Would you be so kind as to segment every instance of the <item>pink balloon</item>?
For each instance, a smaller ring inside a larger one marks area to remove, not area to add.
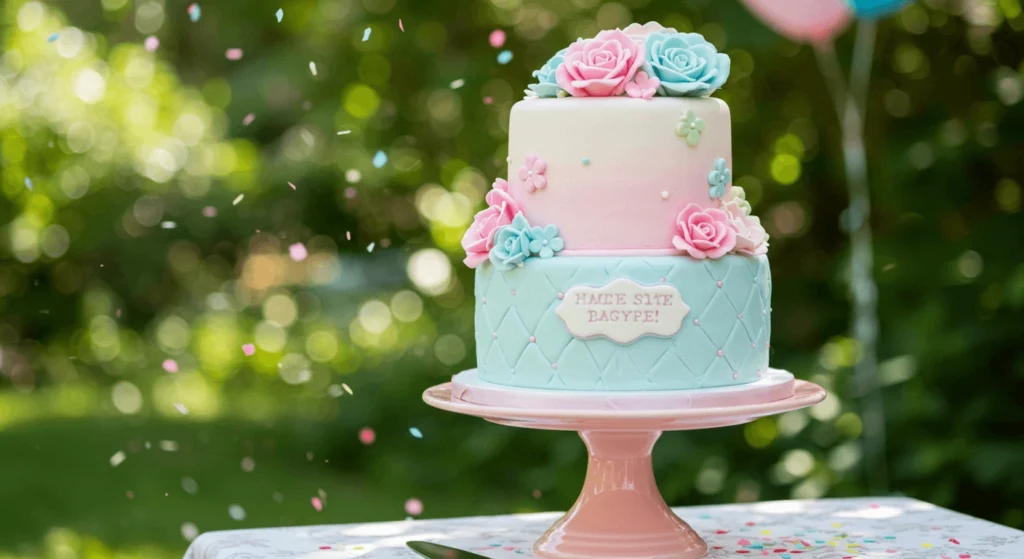
[[[846,0],[742,0],[749,10],[779,33],[794,41],[816,43],[826,42],[843,31],[849,22],[851,14]]]

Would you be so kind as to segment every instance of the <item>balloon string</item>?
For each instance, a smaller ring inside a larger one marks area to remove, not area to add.
[[[816,57],[834,103],[842,134],[844,165],[850,205],[844,213],[843,224],[850,238],[851,252],[848,282],[853,302],[852,331],[859,345],[860,355],[854,366],[855,396],[859,398],[863,425],[863,458],[868,480],[869,491],[873,494],[885,494],[888,489],[888,477],[885,458],[885,412],[877,376],[877,345],[879,326],[877,311],[877,286],[873,274],[873,242],[870,224],[870,196],[864,135],[867,100],[878,25],[872,19],[859,22],[854,48],[849,89],[846,84],[840,64],[830,43],[815,46]]]

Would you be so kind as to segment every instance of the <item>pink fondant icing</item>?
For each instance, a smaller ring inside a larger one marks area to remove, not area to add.
[[[535,155],[532,154],[527,157],[523,166],[519,168],[518,176],[521,181],[527,193],[531,193],[539,189],[545,189],[547,185],[547,181],[545,174],[547,167],[546,162]]]
[[[729,214],[731,222],[737,233],[736,240],[735,252],[749,256],[766,255],[768,247],[767,242],[768,236],[758,217],[749,214],[749,204],[744,205],[745,200],[733,198],[721,205],[723,210]]]
[[[649,77],[644,71],[638,71],[633,81],[626,85],[626,92],[628,96],[634,98],[651,99],[656,93],[661,81],[656,77]]]
[[[486,195],[485,199],[489,207],[477,213],[473,223],[464,235],[462,241],[462,245],[467,254],[464,263],[472,269],[488,259],[488,253],[493,246],[493,233],[502,226],[509,225],[520,210],[517,202],[509,193],[509,184],[503,179],[497,179],[494,183],[491,191]]]
[[[643,46],[621,30],[607,30],[601,32],[593,39],[579,40],[568,47],[563,57],[563,62],[556,70],[556,79],[559,86],[574,97],[607,97],[621,95],[642,65],[645,57]]]
[[[530,193],[519,180],[510,182],[510,193],[531,225],[556,225],[566,248],[558,255],[664,255],[679,254],[672,244],[678,212],[690,202],[709,207],[707,174],[720,156],[732,167],[730,122],[727,104],[716,98],[693,99],[658,97],[648,100],[620,97],[596,98],[531,99],[517,103],[512,110],[509,137],[509,173],[515,177],[529,154],[541,155],[547,165],[544,177],[552,185],[540,195]],[[708,124],[698,146],[690,147],[674,133],[680,116],[690,110]],[[579,165],[584,156],[590,160],[589,166]],[[668,193],[668,202],[662,199],[662,192]]]
[[[708,258],[720,258],[732,250],[736,245],[736,230],[728,213],[716,208],[703,209],[696,204],[688,204],[676,219],[677,235],[672,239],[675,247],[692,257],[701,260]]]

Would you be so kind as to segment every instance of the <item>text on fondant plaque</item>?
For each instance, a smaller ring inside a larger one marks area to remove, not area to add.
[[[690,310],[674,287],[667,285],[643,286],[627,279],[617,279],[601,287],[576,286],[571,288],[564,294],[563,301],[556,310],[572,334],[580,338],[602,336],[621,343],[628,343],[646,335],[669,337],[678,332],[683,319]]]

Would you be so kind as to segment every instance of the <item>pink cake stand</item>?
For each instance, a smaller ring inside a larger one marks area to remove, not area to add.
[[[754,383],[750,390],[761,393],[753,398],[740,387],[678,392],[680,407],[670,408],[664,399],[657,408],[642,408],[651,405],[648,394],[635,394],[640,403],[632,406],[628,395],[615,393],[617,409],[606,409],[593,395],[566,392],[563,401],[552,400],[550,391],[545,391],[545,408],[525,407],[523,395],[533,391],[488,385],[475,379],[475,370],[457,374],[451,382],[435,386],[423,392],[424,402],[439,409],[479,417],[498,424],[535,429],[577,431],[588,448],[589,460],[584,486],[574,506],[542,535],[532,548],[537,556],[553,559],[609,559],[613,558],[696,559],[708,554],[708,546],[690,526],[671,511],[657,489],[651,461],[652,448],[663,431],[707,429],[742,424],[758,418],[812,406],[825,399],[826,391],[816,384],[794,379],[784,371],[769,370],[768,378],[788,378],[792,390],[781,396],[777,390],[766,390],[766,382]],[[507,390],[511,406],[495,405],[494,395]],[[485,394],[482,398],[478,391],[465,389],[483,386]],[[488,406],[465,399],[488,400]]]

